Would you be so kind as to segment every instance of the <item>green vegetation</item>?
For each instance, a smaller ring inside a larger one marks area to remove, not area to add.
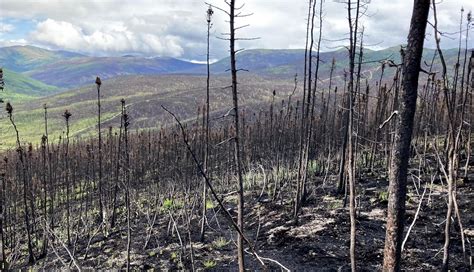
[[[212,260],[205,260],[203,263],[205,269],[212,269],[216,267],[217,263],[216,261]]]
[[[81,54],[63,51],[53,51],[33,46],[13,46],[0,48],[0,63],[2,63],[2,66],[7,67],[15,71],[22,72],[29,71],[45,65],[51,64],[64,59],[82,56]]]
[[[144,129],[155,129],[172,121],[167,113],[162,110],[158,105],[165,105],[174,109],[184,122],[196,122],[195,110],[204,99],[205,79],[197,76],[181,75],[172,76],[126,76],[105,81],[101,90],[102,112],[102,121],[104,132],[111,126],[115,129],[120,125],[120,99],[126,98],[127,107],[130,114],[132,131]],[[14,109],[13,115],[19,130],[21,142],[30,142],[34,145],[39,145],[44,129],[44,104],[48,105],[48,127],[50,141],[57,142],[65,129],[64,119],[62,115],[67,108],[72,114],[70,125],[70,132],[71,138],[82,138],[96,135],[97,109],[97,92],[94,86],[90,85],[81,88],[45,97],[39,97],[32,100],[12,102]],[[291,89],[292,82],[283,80],[267,80],[254,76],[247,76],[241,88],[242,105],[256,105],[266,102],[271,94],[268,90],[269,85],[282,91],[277,94],[278,99],[283,99]],[[3,133],[0,143],[0,149],[12,148],[15,144],[15,135],[7,118],[0,118],[0,128]],[[215,114],[220,114],[221,109],[229,108],[230,93],[214,91],[221,88],[217,87],[212,92],[212,108],[216,109]],[[216,77],[210,82],[214,86],[222,86],[228,83],[225,77]],[[8,90],[2,94],[12,92]]]
[[[228,245],[230,242],[231,241],[227,241],[224,237],[220,237],[215,240],[214,240],[212,244],[215,249],[221,249]]]
[[[318,162],[317,160],[310,160],[308,164],[308,175],[315,175],[321,171],[321,166]]]
[[[178,261],[178,256],[179,256],[178,252],[175,252],[175,251],[171,253],[170,257],[171,261],[175,262]]]
[[[10,101],[14,108],[14,117],[20,133],[21,141],[39,145],[43,132],[44,116],[43,104],[48,104],[48,122],[51,141],[57,141],[64,130],[63,112],[67,109],[72,112],[71,123],[71,138],[94,136],[96,132],[96,87],[91,85],[59,93],[60,89],[37,80],[43,78],[39,75],[42,65],[47,64],[64,72],[70,73],[75,77],[85,79],[84,83],[93,83],[93,78],[89,81],[84,77],[83,68],[90,68],[92,63],[98,67],[108,67],[103,73],[107,73],[110,66],[100,64],[101,62],[110,63],[110,58],[91,58],[71,53],[51,51],[33,47],[0,48],[0,59],[6,67],[26,67],[25,73],[15,72],[11,69],[4,69],[6,86],[2,96],[5,102]],[[117,128],[120,123],[120,100],[125,97],[131,120],[131,127],[133,131],[141,129],[156,129],[172,121],[166,113],[160,109],[160,104],[172,108],[184,123],[196,121],[195,109],[204,101],[205,77],[186,75],[169,75],[165,76],[149,75],[136,67],[128,72],[142,75],[121,76],[104,82],[102,96],[103,105],[102,114],[104,131],[110,126]],[[248,106],[255,109],[267,104],[271,99],[271,88],[277,91],[276,101],[286,99],[293,88],[294,72],[300,74],[302,50],[248,50],[238,54],[239,62],[254,74],[243,74],[239,92],[242,107]],[[226,77],[213,77],[210,86],[219,86],[211,90],[211,108],[216,110],[210,114],[225,114],[220,111],[230,107],[231,98],[229,93],[219,91],[221,86],[226,86],[228,82]],[[336,58],[336,69],[345,65],[347,54],[344,49],[321,53],[322,64],[319,77],[327,78],[332,57]],[[6,118],[0,118],[0,129],[4,132],[0,141],[0,150],[11,148],[15,145],[14,134],[10,124]],[[398,46],[384,50],[377,51],[367,50],[365,56],[368,61],[392,56],[397,58]],[[212,64],[212,71],[221,73],[227,69],[225,59]],[[374,68],[379,66],[376,61],[373,67],[369,63],[366,68],[374,79],[380,71]],[[447,49],[445,58],[451,63],[455,51]],[[319,171],[321,166],[310,165],[310,171]],[[140,62],[139,58],[125,58],[129,60]],[[385,72],[387,77],[391,77],[391,69]],[[342,79],[335,75],[334,84]],[[431,55],[432,50],[426,50],[425,56]],[[172,64],[160,62],[161,67]],[[64,66],[66,62],[75,69]],[[120,67],[127,63],[120,62]],[[56,64],[60,60],[63,65]],[[52,72],[49,76],[58,74]],[[113,74],[118,71],[109,71]]]
[[[388,192],[386,191],[381,191],[379,194],[378,198],[381,203],[387,203],[388,201]]]
[[[212,200],[208,199],[206,201],[206,209],[213,209],[215,206]]]
[[[166,211],[175,210],[183,208],[183,206],[184,204],[180,201],[173,199],[167,198],[163,201],[162,208],[161,206],[162,211]]]
[[[23,74],[12,71],[8,69],[4,69],[5,91],[2,95],[5,101],[19,102],[31,100],[42,96],[46,96],[58,92],[59,90],[57,87],[45,84],[37,80],[31,78]]]
[[[173,206],[173,200],[168,198],[164,200],[163,203],[162,208],[165,210],[171,210]]]

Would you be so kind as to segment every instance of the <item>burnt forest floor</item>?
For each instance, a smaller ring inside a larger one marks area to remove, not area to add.
[[[276,260],[292,271],[323,271],[350,270],[349,245],[350,221],[347,207],[343,207],[343,197],[336,193],[336,176],[329,176],[325,183],[321,178],[311,178],[309,186],[309,196],[301,210],[298,225],[293,222],[290,195],[272,200],[265,192],[259,200],[260,189],[247,190],[245,198],[245,232],[247,237],[254,242],[259,256]],[[402,268],[408,270],[438,270],[442,264],[445,218],[447,207],[446,187],[437,176],[432,183],[429,176],[418,184],[417,179],[408,178],[408,190],[405,235],[413,219],[426,186],[418,218],[404,247]],[[184,225],[186,214],[178,211],[166,211],[162,209],[157,214],[153,228],[148,227],[153,217],[137,214],[132,226],[131,266],[132,270],[192,270],[191,264],[188,227]],[[357,240],[356,249],[358,269],[362,271],[380,271],[383,258],[387,196],[386,190],[388,182],[382,174],[363,173],[357,183]],[[196,206],[189,226],[196,270],[237,270],[235,233],[217,206],[207,210],[208,226],[204,244],[199,241],[199,220]],[[78,237],[75,252],[76,260],[82,269],[93,270],[125,269],[127,235],[125,219],[122,217],[117,225],[122,227],[110,231],[106,237],[102,231],[90,231],[90,237]],[[474,182],[470,179],[459,180],[457,187],[457,199],[466,238],[470,241],[474,238]],[[47,256],[30,268],[34,270],[76,268],[64,247],[56,246],[56,252],[49,250]],[[451,233],[452,242],[450,268],[459,271],[470,271],[463,258],[460,231],[456,218]],[[236,198],[234,194],[223,195],[224,202],[231,214],[236,215],[235,208]],[[251,254],[246,254],[247,267],[252,270],[262,270]],[[271,261],[265,261],[273,271],[281,269]],[[467,257],[471,255],[472,245],[466,242]],[[146,239],[149,243],[144,247]],[[85,259],[88,242],[87,258]]]

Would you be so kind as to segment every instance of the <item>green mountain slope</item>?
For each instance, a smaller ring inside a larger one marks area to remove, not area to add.
[[[65,51],[53,51],[37,47],[31,46],[11,46],[7,47],[0,48],[0,64],[5,68],[18,72],[23,72],[32,70],[51,63],[69,58],[80,57],[84,55]]]
[[[106,79],[118,76],[129,75],[154,75],[182,73],[183,71],[195,69],[201,65],[169,57],[157,57],[153,58],[137,57],[128,55],[120,57],[91,57],[67,51],[54,51],[32,46],[13,46],[0,48],[0,63],[3,67],[13,71],[25,74],[35,79],[47,84],[56,86],[63,89],[76,87],[93,82],[96,76]]]
[[[91,57],[64,51],[52,51],[31,46],[15,46],[11,47],[0,48],[0,62],[5,68],[25,74],[46,84],[56,86],[62,89],[73,88],[93,82],[96,76],[106,79],[127,75],[153,75],[176,74],[204,75],[206,71],[205,65],[200,65],[177,59],[160,57],[154,58],[149,58],[129,56],[115,57]],[[253,49],[240,52],[237,56],[237,68],[247,70],[251,73],[266,77],[291,78],[297,73],[301,77],[303,73],[304,61],[304,50],[298,49],[291,50],[269,49]],[[397,46],[377,51],[366,49],[364,50],[362,71],[367,71],[369,77],[377,76],[381,66],[380,61],[390,59],[396,63],[400,63],[400,46]],[[341,78],[348,63],[348,53],[346,49],[320,53],[319,77],[328,78],[333,58],[336,64],[334,76]],[[216,74],[227,74],[229,67],[229,58],[224,58],[211,65],[211,73]],[[443,51],[448,65],[454,65],[458,50],[452,49]],[[431,49],[424,49],[424,62],[429,63],[435,51]],[[435,60],[436,68],[439,71],[439,60]],[[312,56],[317,57],[314,51]]]
[[[101,93],[102,99],[102,126],[106,131],[109,126],[117,128],[120,124],[120,100],[125,97],[130,118],[131,130],[140,129],[158,128],[173,121],[170,117],[160,106],[164,105],[177,114],[185,121],[195,120],[198,107],[203,105],[205,100],[206,77],[202,76],[178,75],[136,75],[120,77],[102,81]],[[50,137],[51,141],[57,141],[64,130],[64,119],[62,115],[67,108],[72,114],[70,121],[72,137],[94,136],[96,132],[97,113],[97,91],[94,85],[89,85],[54,95],[14,104],[14,117],[18,127],[22,141],[38,144],[43,133],[42,128],[44,113],[43,105],[48,104],[48,120]],[[293,82],[284,80],[270,80],[255,76],[241,76],[242,82],[239,86],[240,101],[242,108],[246,108],[250,111],[257,110],[271,101],[273,89],[277,91],[277,100],[285,99],[293,89]],[[232,96],[229,90],[223,90],[223,86],[227,86],[229,82],[228,77],[213,77],[211,84],[211,90],[212,112],[213,118],[224,115],[232,106]],[[14,146],[15,142],[14,133],[11,126],[6,118],[0,118],[0,130],[2,134],[0,141],[0,149]]]
[[[20,73],[14,72],[8,69],[3,69],[4,75],[5,87],[4,92],[0,93],[0,96],[6,101],[10,100],[16,102],[20,101],[33,99],[53,94],[59,91],[57,87],[45,84],[37,80],[31,78],[25,75]]]
[[[106,79],[126,75],[157,75],[179,73],[182,71],[192,69],[202,65],[192,63],[172,58],[115,57],[81,57],[68,59],[42,66],[26,73],[30,76],[45,83],[65,88],[75,87],[94,82],[96,76],[100,76],[102,79]]]

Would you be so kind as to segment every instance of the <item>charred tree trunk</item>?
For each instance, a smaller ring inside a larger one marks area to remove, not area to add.
[[[30,220],[29,217],[27,196],[28,186],[27,166],[26,165],[24,151],[20,141],[19,133],[16,125],[13,119],[13,108],[10,103],[6,103],[6,110],[8,114],[9,119],[13,127],[16,134],[16,139],[17,151],[19,159],[21,166],[21,176],[23,183],[23,193],[24,215],[25,227],[27,234],[27,241],[29,258],[28,261],[29,264],[33,264],[35,261],[33,246],[31,236]]]
[[[407,173],[414,118],[416,108],[418,81],[426,27],[430,6],[430,0],[415,0],[413,10],[405,57],[403,61],[404,69],[398,122],[398,126],[395,135],[395,142],[391,159],[391,167],[389,177],[389,195],[387,213],[387,223],[384,253],[383,271],[400,271],[401,247],[403,237],[405,209]]]
[[[355,62],[358,28],[360,5],[360,0],[357,0],[355,8],[356,12],[353,20],[352,11],[354,8],[351,0],[348,0],[347,5],[347,9],[349,29],[349,40],[350,44],[349,49],[349,71],[348,94],[349,94],[348,101],[348,109],[347,138],[347,175],[349,188],[349,202],[350,228],[350,247],[349,252],[351,264],[351,270],[354,272],[356,268],[355,248],[356,244],[356,229],[355,184],[355,173],[354,152],[355,148],[354,146],[355,140],[353,136],[354,128],[354,103],[355,99],[354,92],[354,84]],[[357,80],[359,79],[360,75],[357,75]]]
[[[98,180],[99,200],[99,218],[101,222],[102,222],[104,218],[103,209],[103,201],[102,196],[103,198],[102,188],[103,184],[102,179],[102,147],[101,126],[101,108],[100,91],[101,81],[99,77],[97,77],[95,83],[97,86],[97,95],[98,117],[98,150],[99,176]]]
[[[232,85],[232,91],[234,114],[234,127],[235,131],[234,140],[234,161],[238,177],[238,207],[237,224],[242,233],[244,230],[244,223],[243,219],[244,205],[243,180],[241,157],[239,113],[238,101],[237,84],[236,52],[235,47],[235,20],[236,16],[235,11],[235,0],[231,0],[229,4],[230,8],[229,22],[230,28],[230,53]],[[245,264],[243,242],[243,238],[240,232],[237,239],[238,255],[239,271],[245,271]]]
[[[129,149],[128,132],[129,122],[128,115],[124,109],[122,118],[124,125],[124,130],[125,158],[124,172],[125,176],[126,207],[127,217],[127,257],[126,272],[130,271],[130,263],[131,241],[131,202],[130,198],[131,196],[130,192],[131,188],[130,178],[130,158]],[[121,102],[125,107],[125,102]]]
[[[117,146],[117,150],[115,166],[115,181],[113,197],[113,204],[111,222],[110,226],[112,230],[115,226],[118,203],[118,194],[120,179],[120,174],[122,154],[122,137],[123,139],[122,133],[124,124],[124,120],[123,118],[125,114],[125,100],[121,98],[121,118],[118,139]]]
[[[6,254],[5,250],[5,245],[6,241],[4,233],[4,224],[6,216],[6,210],[4,202],[5,202],[5,173],[0,173],[1,188],[0,195],[0,233],[1,243],[2,259],[0,263],[0,270],[5,271],[7,270]]]
[[[66,197],[66,214],[67,234],[67,238],[68,246],[72,245],[71,244],[70,229],[70,196],[69,175],[69,153],[68,155],[69,149],[69,119],[71,116],[71,114],[67,109],[62,116],[65,118],[66,124],[66,143],[64,156],[65,166],[65,175]]]
[[[310,45],[308,46],[310,39],[310,32],[312,36],[313,29],[312,24],[309,22],[313,21],[312,15],[313,0],[310,0],[308,6],[306,37],[305,49],[303,83],[303,95],[301,107],[301,124],[299,142],[299,152],[298,169],[296,183],[296,189],[294,203],[293,216],[295,219],[295,225],[298,221],[298,216],[297,216],[299,209],[301,194],[301,180],[304,157],[304,139],[305,124],[306,118],[304,118],[307,106],[306,95],[306,91],[310,92],[311,83],[310,82],[310,78],[308,79],[308,74],[311,75],[311,59],[312,53],[311,53],[313,42],[312,40]]]
[[[206,92],[206,101],[205,124],[205,130],[204,165],[204,172],[209,176],[208,172],[209,160],[209,121],[210,101],[209,97],[210,85],[210,61],[209,57],[210,45],[210,35],[211,21],[213,13],[211,6],[208,7],[207,14],[207,57],[206,61],[207,67]],[[200,241],[203,242],[205,237],[206,215],[207,187],[205,181],[203,181],[202,207],[201,225],[200,236]]]

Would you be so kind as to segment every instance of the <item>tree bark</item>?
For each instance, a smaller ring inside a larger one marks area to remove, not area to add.
[[[398,125],[395,135],[395,142],[391,159],[391,167],[389,175],[389,193],[387,217],[387,223],[384,253],[383,271],[400,271],[401,247],[403,237],[405,209],[406,193],[407,172],[414,119],[416,108],[418,81],[426,27],[430,6],[430,0],[415,0],[413,10],[405,57],[404,58],[404,67]]]
[[[244,204],[243,181],[241,159],[239,112],[238,104],[237,81],[236,55],[235,48],[235,0],[231,0],[230,3],[230,56],[231,66],[232,86],[232,90],[234,113],[234,124],[235,128],[234,143],[234,161],[238,177],[238,207],[237,224],[242,233],[244,230],[244,223],[243,218]],[[245,271],[245,264],[243,242],[243,238],[241,233],[239,233],[237,241],[239,271]]]

